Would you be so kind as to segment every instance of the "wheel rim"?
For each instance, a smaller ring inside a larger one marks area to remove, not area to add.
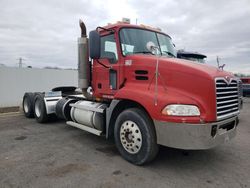
[[[35,103],[35,113],[37,117],[40,117],[41,115],[41,111],[39,102],[38,99]]]
[[[24,112],[27,113],[29,112],[28,103],[28,101],[26,97],[23,102],[23,104]]]
[[[128,152],[132,154],[138,153],[142,145],[142,135],[140,130],[138,126],[135,122],[131,121],[125,121],[122,125],[120,131],[120,140],[124,149]]]

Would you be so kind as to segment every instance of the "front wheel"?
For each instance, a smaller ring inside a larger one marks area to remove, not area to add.
[[[118,149],[123,158],[132,163],[138,165],[142,165],[154,159],[158,152],[158,146],[156,142],[156,136],[155,131],[152,120],[148,116],[143,110],[136,108],[132,108],[124,111],[119,115],[116,121],[115,126],[114,132],[115,142]]]

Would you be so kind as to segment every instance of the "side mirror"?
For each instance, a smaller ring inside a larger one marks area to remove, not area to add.
[[[155,55],[157,55],[157,51],[160,49],[151,41],[149,41],[148,43],[147,41],[146,47],[148,51]]]
[[[94,30],[90,32],[89,35],[89,50],[90,58],[95,59],[99,59],[100,57],[101,42],[99,41],[101,41],[100,38],[100,34],[95,30]]]

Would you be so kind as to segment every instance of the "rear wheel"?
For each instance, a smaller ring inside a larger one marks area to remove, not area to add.
[[[123,158],[130,162],[134,164],[141,165],[149,162],[154,159],[158,152],[158,146],[156,142],[156,136],[155,131],[152,120],[148,116],[143,110],[136,108],[132,108],[124,111],[119,115],[116,121],[115,126],[114,134],[115,138],[115,142],[118,149]]]
[[[23,104],[22,102],[23,111],[26,117],[29,118],[33,118],[34,116],[34,93],[25,93],[24,97],[23,98]]]
[[[44,100],[44,96],[40,93],[35,96],[34,109],[34,114],[37,121],[37,122],[42,123],[44,123],[48,121],[48,117],[46,109]]]

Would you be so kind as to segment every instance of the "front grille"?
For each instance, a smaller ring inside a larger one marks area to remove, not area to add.
[[[232,116],[238,114],[239,110],[239,88],[237,80],[230,80],[232,81],[228,83],[226,79],[222,78],[217,78],[216,81],[216,93],[217,113],[217,120],[219,120],[227,118]]]
[[[239,80],[239,87],[240,97],[244,96],[243,95],[243,87],[242,82],[243,81]]]

